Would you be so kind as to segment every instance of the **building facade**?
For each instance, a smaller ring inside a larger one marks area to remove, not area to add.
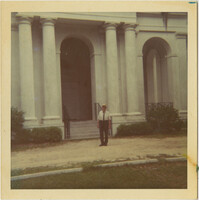
[[[112,130],[114,135],[119,124],[136,122],[145,120],[145,105],[149,103],[172,102],[175,108],[179,110],[180,116],[186,119],[187,111],[187,13],[181,13],[61,13],[12,13],[11,55],[12,105],[25,112],[25,121],[24,126],[28,128],[39,127],[56,126],[61,128],[64,136],[65,125],[63,118],[67,116],[71,121],[96,121],[96,116],[99,104],[107,104],[112,117]]]

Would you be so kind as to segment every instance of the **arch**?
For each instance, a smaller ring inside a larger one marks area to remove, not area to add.
[[[171,53],[171,49],[168,43],[163,39],[159,37],[153,37],[145,41],[145,42],[142,49],[143,57],[144,82],[145,98],[145,103],[147,103],[168,102],[170,100],[169,85],[168,81],[169,79],[169,75],[168,62],[167,58]]]
[[[61,52],[61,47],[64,41],[66,41],[68,39],[73,38],[78,39],[85,43],[85,44],[89,49],[90,54],[91,56],[94,52],[94,47],[90,39],[83,35],[79,34],[73,34],[75,33],[71,34],[70,34],[65,37],[61,42],[59,46],[60,46],[60,50]]]
[[[145,42],[142,49],[142,53],[143,55],[147,53],[147,51],[151,49],[151,48],[158,49],[162,52],[162,54],[168,55],[167,56],[171,54],[171,48],[167,41],[159,37],[153,37],[151,38],[150,38],[146,41]]]

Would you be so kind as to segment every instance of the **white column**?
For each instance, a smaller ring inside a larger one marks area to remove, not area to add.
[[[169,81],[169,88],[170,98],[173,103],[174,103],[174,107],[179,110],[180,110],[181,106],[180,93],[180,82],[179,65],[179,60],[177,56],[176,55],[172,55],[168,57],[168,63],[169,69],[168,67],[169,73],[168,71]]]
[[[143,115],[145,112],[145,98],[144,94],[145,96],[144,92],[145,88],[144,90],[144,72],[143,59],[143,55],[138,55],[137,60],[137,77],[139,77],[137,83],[139,93],[138,97],[139,101],[139,113],[140,111]]]
[[[108,107],[109,111],[113,114],[119,113],[120,112],[119,107],[120,109],[119,91],[119,87],[118,68],[118,51],[117,47],[116,28],[116,24],[112,23],[107,23],[105,24],[106,36],[106,63],[107,71],[108,77],[107,75],[108,93]]]
[[[135,36],[135,29],[136,25],[134,24],[126,24],[125,26],[124,24],[125,40],[125,47],[126,67],[126,79],[127,83],[126,88],[127,86],[127,107],[128,113],[134,113],[139,112],[138,94],[139,94],[137,82],[138,82],[139,77],[137,77],[136,55],[136,51]]]
[[[59,105],[59,116],[63,117],[62,116],[62,94],[61,79],[61,64],[60,62],[61,52],[59,49],[56,53],[56,57],[57,71],[57,78],[58,76],[57,80],[58,78],[57,84],[58,82],[58,102],[60,102]]]
[[[20,76],[19,59],[19,42],[18,37],[19,39],[18,28],[18,24],[16,25],[12,25],[11,30],[11,105],[15,107],[20,108]]]
[[[19,44],[20,64],[20,70],[21,90],[21,108],[25,113],[24,118],[25,116],[25,121],[24,126],[32,125],[38,122],[35,116],[35,101],[34,84],[34,80],[33,59],[32,39],[31,24],[31,18],[27,17],[19,17]]]
[[[185,112],[187,109],[187,85],[188,87],[187,79],[187,71],[188,73],[187,66],[187,35],[184,33],[176,33],[176,40],[177,50],[177,54],[179,58],[179,63],[180,69],[179,67],[180,77],[180,89],[181,107],[180,111],[181,110]]]
[[[41,20],[42,25],[43,29],[43,58],[44,78],[44,98],[45,116],[43,117],[44,123],[45,124],[59,123],[60,122],[59,109],[59,104],[60,104],[58,96],[59,96],[58,81],[57,67],[56,60],[56,56],[55,35],[55,30],[54,25],[55,21],[56,20],[47,18]]]
[[[92,115],[94,120],[95,118],[95,108],[94,103],[99,103],[101,106],[104,102],[105,104],[104,97],[105,99],[104,95],[103,80],[102,61],[102,57],[101,53],[94,53],[90,56],[91,62],[91,78],[92,96]]]
[[[157,75],[158,77],[157,70],[157,59],[156,54],[155,52],[153,59],[153,78],[154,92],[154,97],[155,103],[158,103],[158,99],[159,101],[158,96],[158,80]]]

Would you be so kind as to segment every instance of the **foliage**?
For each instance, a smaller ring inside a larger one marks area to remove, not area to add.
[[[126,125],[123,124],[118,127],[117,130],[116,137],[131,136],[136,135],[140,135],[151,134],[153,131],[153,129],[151,125],[149,124],[151,123],[145,122],[139,122],[141,123],[137,123]]]
[[[127,125],[123,124],[118,127],[117,130],[116,137],[130,136],[137,135],[141,135],[152,134],[153,132],[162,133],[168,133],[172,132],[179,131],[183,128],[185,128],[186,130],[187,124],[186,120],[183,122],[180,118],[178,112],[178,110],[174,109],[172,104],[160,103],[152,103],[154,104],[150,104],[147,108],[146,116],[147,122],[136,123]]]
[[[17,110],[19,109],[12,107],[11,110],[11,131],[13,134],[17,134],[20,133],[23,129],[24,115],[23,117],[24,113],[25,112],[19,111]]]
[[[30,134],[29,136],[30,131],[23,128],[24,116],[24,112],[22,111],[20,111],[16,108],[12,107],[11,110],[11,134],[12,144],[26,143],[30,140],[29,139]]]
[[[56,127],[47,127],[45,128],[34,128],[31,133],[31,140],[33,143],[37,143],[52,142],[57,142],[61,141],[61,129]]]
[[[11,110],[11,134],[12,144],[16,144],[35,143],[53,142],[57,142],[61,141],[61,129],[57,128],[57,127],[37,128],[31,129],[33,130],[28,129],[24,129],[23,124],[25,120],[24,119],[24,112],[22,111],[20,111],[16,108],[12,107]]]
[[[162,131],[170,131],[174,129],[177,130],[181,130],[183,123],[183,122],[179,117],[178,110],[174,109],[172,105],[173,104],[169,104],[155,103],[149,106],[147,110],[147,120],[152,126],[155,130]]]

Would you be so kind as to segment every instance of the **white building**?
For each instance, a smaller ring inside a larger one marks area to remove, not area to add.
[[[64,106],[68,116],[72,120],[80,121],[78,126],[84,126],[87,122],[95,124],[96,118],[97,103],[101,104],[106,103],[112,116],[112,124],[113,134],[115,134],[117,126],[122,123],[141,121],[145,120],[145,104],[156,102],[173,102],[174,107],[179,110],[181,116],[186,118],[187,110],[187,13],[181,13],[61,13],[12,13],[12,63],[12,106],[16,107],[25,112],[25,121],[24,125],[28,128],[37,127],[56,126],[61,128],[64,134],[63,111]]]

